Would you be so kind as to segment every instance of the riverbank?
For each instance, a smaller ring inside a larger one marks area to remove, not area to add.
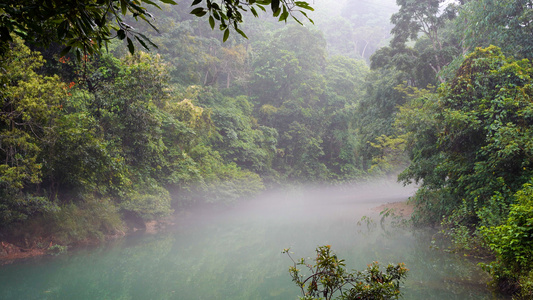
[[[13,260],[27,258],[46,254],[46,249],[37,249],[39,248],[28,249],[20,247],[8,242],[0,241],[0,265],[8,263]]]
[[[17,260],[46,255],[56,255],[61,252],[67,251],[67,249],[74,249],[87,246],[96,245],[115,239],[121,238],[129,234],[141,231],[148,234],[153,234],[157,232],[173,225],[172,217],[163,218],[163,219],[150,221],[141,223],[137,222],[134,223],[125,221],[124,230],[117,230],[112,234],[108,234],[98,238],[89,238],[64,245],[57,242],[55,237],[51,236],[41,236],[28,238],[22,237],[0,240],[0,266],[12,263]]]

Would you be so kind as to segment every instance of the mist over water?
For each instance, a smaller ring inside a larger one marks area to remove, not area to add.
[[[484,283],[487,279],[475,263],[456,255],[429,248],[432,232],[427,230],[413,232],[388,225],[383,228],[379,225],[379,212],[375,208],[384,203],[406,200],[414,191],[414,187],[404,187],[395,183],[383,181],[348,187],[322,188],[308,186],[267,193],[255,199],[226,208],[194,210],[178,214],[172,227],[156,234],[138,234],[108,243],[100,247],[75,251],[63,256],[37,258],[0,267],[0,299],[297,299],[299,290],[291,281],[288,270],[291,261],[280,251],[290,246],[294,258],[311,256],[317,246],[329,244],[340,257],[344,258],[348,269],[361,269],[374,260],[383,264],[405,262],[410,271],[404,290],[406,299],[504,299],[487,291]],[[372,222],[360,222],[363,216],[374,217]]]

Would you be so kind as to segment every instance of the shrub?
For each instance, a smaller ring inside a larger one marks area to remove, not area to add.
[[[77,204],[72,203],[62,206],[58,211],[46,216],[45,223],[49,219],[52,234],[60,244],[67,244],[75,242],[80,242],[95,239],[102,239],[107,235],[114,234],[122,229],[122,222],[117,207],[109,200],[105,198],[97,199],[89,195],[84,201]]]
[[[488,265],[483,266],[492,274],[495,282],[502,286],[504,285],[511,289],[521,289],[520,294],[529,295],[523,299],[529,299],[533,293],[533,187],[533,180],[526,184],[515,194],[516,202],[511,205],[509,215],[507,219],[502,225],[489,227],[482,227],[481,231],[490,248],[496,256],[496,260]]]
[[[377,262],[368,265],[367,269],[360,271],[347,272],[345,268],[345,264],[343,259],[339,259],[336,254],[332,252],[330,245],[317,247],[316,252],[317,256],[313,265],[309,264],[302,258],[297,261],[293,260],[287,248],[282,252],[287,254],[294,264],[289,269],[292,279],[300,288],[303,296],[299,298],[305,300],[320,299],[324,299],[328,300],[333,299],[361,299],[372,300],[399,299],[400,295],[400,284],[405,278],[408,270],[403,263],[395,265],[389,264],[383,272]],[[298,268],[298,266],[305,266],[312,274],[308,276],[304,276]]]

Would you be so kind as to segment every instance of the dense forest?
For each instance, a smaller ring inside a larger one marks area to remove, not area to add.
[[[223,6],[197,1],[176,4],[172,1],[82,1],[79,7],[65,9],[63,1],[49,1],[50,8],[39,8],[30,0],[14,4],[0,4],[0,100],[0,239],[24,239],[27,247],[34,247],[45,237],[63,245],[119,234],[125,230],[125,222],[144,222],[165,217],[175,211],[198,205],[226,205],[252,196],[263,190],[293,183],[340,184],[380,176],[396,176],[404,183],[417,183],[420,188],[412,200],[417,207],[412,221],[415,226],[433,225],[441,227],[459,252],[493,254],[493,262],[485,266],[498,286],[528,300],[533,292],[533,87],[533,1],[445,0],[316,1],[312,4],[288,1],[248,1],[246,6],[227,0]],[[139,3],[155,6],[148,12]]]

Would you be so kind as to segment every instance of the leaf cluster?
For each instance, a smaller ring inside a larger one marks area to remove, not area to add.
[[[270,7],[273,17],[277,17],[279,22],[288,20],[286,19],[290,16],[297,22],[303,26],[302,22],[295,17],[293,13],[298,12],[308,20],[312,22],[307,15],[306,11],[313,11],[313,9],[307,2],[290,0],[224,0],[218,3],[216,1],[206,0],[205,7],[200,5],[204,0],[194,0],[191,6],[197,6],[190,13],[198,17],[202,17],[209,13],[209,24],[213,30],[218,22],[220,30],[224,32],[223,37],[224,42],[228,39],[230,32],[229,28],[232,28],[243,37],[247,38],[246,34],[239,28],[239,23],[243,23],[243,12],[250,11],[255,17],[259,17],[258,10],[266,12],[266,7]]]
[[[138,42],[144,49],[157,48],[156,44],[149,39],[146,34],[135,29],[127,20],[144,21],[155,31],[160,32],[155,25],[154,19],[148,8],[153,7],[161,9],[159,2],[172,5],[178,5],[174,0],[159,0],[155,2],[150,0],[87,0],[74,2],[62,0],[49,0],[42,2],[31,0],[25,0],[14,3],[0,2],[0,53],[8,52],[8,43],[13,41],[12,34],[18,35],[27,41],[34,41],[43,46],[47,46],[51,43],[58,43],[66,46],[61,53],[61,57],[72,51],[80,62],[87,55],[98,53],[114,38],[125,41],[130,53],[134,54],[135,48],[134,41]],[[293,14],[297,11],[310,21],[305,11],[314,9],[306,2],[289,0],[264,0],[260,1],[252,0],[241,1],[237,0],[223,0],[219,3],[207,0],[204,7],[200,6],[193,9],[190,14],[201,17],[209,13],[209,22],[212,29],[218,21],[220,30],[224,31],[223,41],[227,41],[231,27],[242,36],[246,37],[245,33],[239,28],[239,23],[243,23],[243,13],[250,10],[253,15],[258,17],[257,8],[266,11],[265,6],[270,6],[274,17],[278,17],[280,21],[285,21],[291,15],[298,23],[302,24]],[[198,6],[203,0],[194,0],[191,6]]]

